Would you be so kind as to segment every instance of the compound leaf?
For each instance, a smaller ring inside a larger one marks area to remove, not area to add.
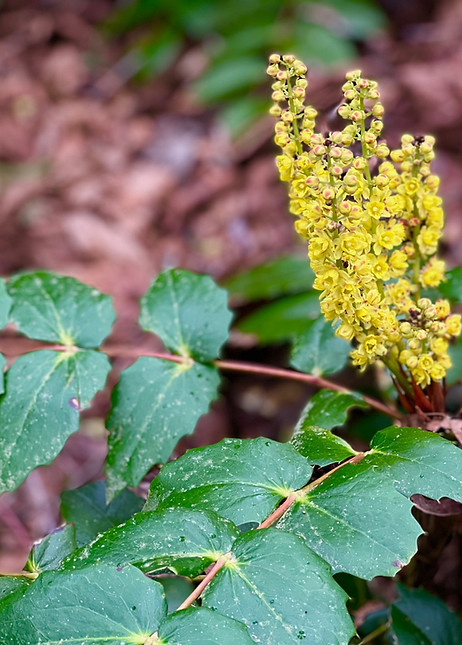
[[[166,605],[160,584],[148,578],[134,567],[127,567],[120,570],[110,566],[100,566],[77,571],[48,571],[40,575],[35,582],[23,590],[14,592],[0,602],[0,623],[2,627],[2,645],[30,645],[34,643],[69,645],[79,643],[87,645],[104,643],[111,645],[124,642],[131,645],[143,645],[150,634],[156,631],[166,612]]]
[[[190,356],[200,361],[209,361],[216,358],[223,343],[227,340],[232,316],[227,306],[227,292],[217,286],[210,276],[197,275],[184,270],[174,269],[161,273],[152,284],[141,300],[140,324],[142,328],[158,335],[169,350],[183,356]]]
[[[339,462],[358,454],[346,441],[334,434],[329,430],[316,426],[306,425],[304,416],[297,426],[290,442],[299,453],[305,457],[310,464],[314,465],[325,466],[335,462]]]
[[[310,549],[305,544],[299,537],[274,529],[265,529],[246,533],[235,541],[232,550],[232,558],[213,579],[203,595],[203,604],[246,624],[253,639],[257,642],[272,645],[298,644],[301,640],[314,645],[333,643],[347,644],[355,630],[345,607],[346,593],[337,586],[332,577],[330,567]]]
[[[106,481],[97,481],[77,489],[65,491],[61,494],[61,515],[68,522],[75,523],[75,536],[78,547],[83,546],[95,538],[100,533],[120,524],[128,519],[135,513],[141,510],[144,500],[128,490],[123,490],[118,497],[106,506]]]
[[[230,522],[211,512],[192,511],[184,509],[170,509],[162,512],[153,512],[139,513],[126,522],[103,533],[98,538],[65,559],[62,566],[69,570],[97,564],[111,564],[119,567],[131,563],[146,572],[151,573],[167,568],[180,575],[193,577],[203,572],[206,567],[228,551],[239,533],[238,529]]]
[[[350,345],[335,335],[331,324],[326,322],[323,317],[307,322],[306,329],[299,335],[295,339],[291,354],[291,365],[297,369],[317,376],[333,374],[343,369],[349,359]]]
[[[164,467],[152,483],[145,509],[164,508],[172,506],[180,506],[198,509],[211,509],[238,524],[255,521],[259,522],[268,516],[290,492],[301,487],[309,481],[312,471],[306,460],[288,444],[282,444],[262,437],[250,440],[234,439],[225,439],[217,444],[188,451],[185,455]]]
[[[416,493],[435,499],[446,497],[462,502],[462,451],[450,442],[436,434],[416,428],[398,427],[392,426],[378,432],[374,437],[371,443],[371,449],[362,462],[375,468],[379,468],[388,474],[399,491],[408,497]]]
[[[0,451],[3,457],[0,467],[0,492],[12,490],[21,483],[31,470],[40,465],[50,463],[60,451],[69,435],[79,429],[79,410],[88,407],[95,393],[104,387],[110,365],[106,356],[93,350],[81,350],[73,353],[44,350],[27,354],[17,359],[6,375],[6,393],[0,401]]]
[[[110,297],[91,287],[80,282],[73,278],[60,276],[47,272],[34,272],[11,277],[8,288],[12,301],[11,319],[19,331],[30,338],[86,348],[94,348],[99,346],[109,333],[115,318],[115,314]]]
[[[349,393],[327,390],[319,390],[310,400],[303,411],[299,423],[299,427],[318,426],[328,429],[343,425],[347,419],[348,411],[353,407],[357,407],[366,408],[367,406],[360,393],[353,392]]]
[[[198,608],[194,607],[183,610],[168,616],[162,623],[158,631],[159,637],[165,645],[254,645],[255,641],[251,639],[247,627],[242,623],[204,607]]]
[[[412,503],[397,491],[389,475],[362,463],[356,464],[346,464],[310,490],[288,511],[278,524],[280,528],[301,534],[309,546],[330,564],[335,572],[343,571],[369,580],[376,575],[393,576],[402,566],[408,562],[417,549],[417,539],[422,530],[411,514]]]
[[[113,392],[113,406],[107,422],[109,449],[106,465],[107,481],[107,499],[111,500],[128,485],[136,487],[148,470],[155,464],[161,464],[167,461],[180,438],[193,432],[199,418],[208,411],[210,403],[216,398],[219,381],[218,371],[213,367],[196,363],[176,363],[155,358],[143,357],[121,373],[120,381]]]

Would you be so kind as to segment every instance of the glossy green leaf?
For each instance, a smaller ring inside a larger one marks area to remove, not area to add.
[[[327,390],[321,390],[312,397],[303,411],[299,423],[299,427],[317,426],[328,429],[343,425],[346,421],[349,410],[353,407],[367,408],[367,406],[360,393],[353,392],[349,393]]]
[[[224,285],[230,294],[248,302],[271,299],[285,295],[309,291],[312,287],[314,276],[306,257],[286,256],[265,263],[237,275],[227,281]]]
[[[18,576],[0,575],[0,605],[2,599],[20,589],[24,589],[30,584],[29,580],[23,577]]]
[[[77,544],[75,538],[75,527],[71,524],[67,524],[57,529],[33,546],[27,562],[27,570],[39,573],[43,571],[57,569],[63,559],[77,548]]]
[[[343,369],[349,359],[350,345],[342,339],[335,336],[332,326],[321,317],[309,322],[305,330],[296,337],[291,354],[291,365],[297,369],[317,376],[333,374]]]
[[[172,352],[185,356],[190,356],[200,361],[209,361],[216,358],[223,343],[227,340],[232,316],[227,306],[227,292],[219,287],[209,276],[194,274],[184,270],[174,269],[161,273],[152,284],[141,300],[140,325],[146,330],[154,333],[160,337],[166,347]]]
[[[290,492],[299,489],[309,481],[312,471],[306,460],[289,444],[282,444],[263,437],[249,440],[235,439],[225,439],[217,444],[188,451],[185,455],[173,462],[166,465],[152,482],[148,499],[145,509],[164,508],[181,506],[198,509],[210,509],[238,524],[254,521],[259,522],[266,518]]]
[[[399,584],[400,599],[392,607],[392,630],[397,638],[400,645],[450,645],[462,642],[462,624],[458,617],[438,598],[421,589],[408,589]]]
[[[110,363],[105,355],[91,350],[83,350],[73,353],[67,353],[44,350],[30,353],[18,358],[6,375],[6,393],[0,402],[0,452],[4,458],[0,466],[0,492],[13,489],[21,483],[31,470],[40,465],[50,463],[60,451],[69,435],[79,429],[79,410],[88,407],[96,392],[103,388],[110,368]]]
[[[334,643],[346,644],[355,631],[345,607],[346,594],[332,579],[330,567],[296,536],[273,529],[265,529],[246,533],[233,544],[232,558],[210,583],[203,595],[203,604],[246,624],[252,637],[256,642],[271,645],[294,645],[304,641],[312,645]]]
[[[393,576],[403,565],[407,564],[417,549],[417,539],[421,532],[421,528],[410,512],[413,504],[396,490],[391,479],[385,474],[364,463],[345,465],[312,489],[284,515],[278,524],[280,528],[300,534],[311,548],[329,563],[335,572],[343,571],[369,580],[376,575]]]
[[[162,623],[158,631],[159,637],[165,645],[254,645],[255,641],[251,639],[247,627],[242,623],[207,608],[189,608],[169,616]]]
[[[342,461],[358,453],[343,439],[335,435],[330,431],[320,427],[307,425],[303,422],[298,424],[292,437],[290,442],[299,453],[305,457],[310,464],[314,465],[325,466],[329,464]]]
[[[118,525],[127,520],[142,508],[145,501],[128,490],[123,490],[118,497],[106,506],[106,481],[98,481],[74,490],[64,491],[61,495],[61,515],[66,521],[75,523],[75,534],[77,546],[83,546],[95,538],[99,533]]]
[[[0,623],[2,627],[2,645],[55,645],[67,645],[118,644],[143,645],[150,634],[156,631],[166,612],[166,607],[161,585],[149,579],[133,566],[119,570],[110,566],[100,566],[73,572],[63,571],[45,572],[18,597],[18,592],[7,596],[0,604]]]
[[[47,272],[33,272],[12,277],[9,282],[8,289],[13,301],[11,313],[11,320],[22,333],[30,338],[86,348],[94,348],[99,346],[110,332],[115,318],[115,314],[110,297],[89,286],[82,283],[73,278],[60,276]]]
[[[276,301],[261,307],[238,322],[236,326],[239,331],[256,336],[259,341],[264,344],[288,342],[296,335],[305,330],[310,319],[314,319],[320,316],[319,293],[311,290],[310,292],[282,297]]]
[[[454,303],[462,303],[462,267],[457,267],[446,272],[445,281],[439,285],[438,290],[443,296],[443,297],[448,299]]]
[[[208,411],[210,403],[216,398],[219,380],[216,368],[198,363],[182,364],[154,358],[142,357],[122,373],[120,380],[113,393],[113,406],[107,422],[109,449],[106,465],[107,481],[107,499],[111,499],[127,486],[137,486],[148,470],[155,464],[161,464],[167,461],[180,438],[193,432],[199,418]]]
[[[446,497],[462,502],[462,451],[450,442],[436,434],[416,428],[397,427],[392,426],[378,432],[374,437],[371,443],[371,450],[364,459],[363,463],[382,470],[388,475],[400,492],[408,497],[416,493],[435,499]]]
[[[193,577],[203,572],[206,567],[228,551],[239,533],[238,529],[230,522],[211,512],[192,511],[185,509],[169,509],[165,511],[139,513],[126,522],[103,533],[96,540],[72,554],[64,561],[62,566],[67,569],[75,569],[97,564],[109,564],[119,566],[132,564],[146,572],[154,572],[167,568],[180,575]]]
[[[12,302],[11,298],[8,293],[4,280],[0,278],[0,330],[7,325],[9,321],[9,316]]]

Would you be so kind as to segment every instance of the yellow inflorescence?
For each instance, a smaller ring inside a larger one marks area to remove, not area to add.
[[[275,142],[283,151],[276,159],[281,179],[290,184],[290,210],[298,218],[295,225],[297,232],[308,240],[308,254],[315,276],[314,288],[320,290],[321,309],[325,317],[336,325],[336,335],[355,343],[351,354],[354,365],[364,367],[380,359],[402,374],[410,374],[418,385],[424,387],[443,378],[451,364],[447,351],[450,338],[459,335],[461,328],[460,316],[451,313],[447,300],[432,301],[421,296],[421,288],[436,288],[444,278],[445,264],[435,256],[442,232],[444,217],[438,190],[439,180],[431,171],[430,164],[434,156],[434,139],[430,135],[416,139],[410,135],[403,135],[400,149],[390,150],[381,137],[384,110],[376,82],[362,78],[360,71],[348,72],[343,88],[344,100],[337,113],[346,121],[345,128],[325,135],[315,131],[316,110],[304,102],[307,87],[306,66],[292,56],[272,55],[267,72],[274,80],[272,114],[277,117]]]

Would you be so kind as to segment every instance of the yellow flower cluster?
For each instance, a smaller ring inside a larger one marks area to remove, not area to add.
[[[450,338],[459,334],[461,329],[460,315],[450,314],[449,304],[445,299],[433,303],[421,294],[421,288],[436,288],[444,278],[445,264],[435,256],[442,232],[444,217],[438,190],[439,180],[431,171],[430,164],[434,156],[434,138],[429,136],[419,138],[403,135],[400,148],[391,151],[381,137],[384,110],[376,82],[362,78],[360,70],[349,72],[342,88],[345,97],[337,112],[346,122],[345,128],[325,135],[315,131],[316,109],[304,105],[307,86],[306,66],[293,56],[272,55],[267,72],[274,80],[271,113],[278,118],[275,130],[275,142],[283,151],[276,159],[281,179],[290,185],[290,210],[298,218],[295,225],[298,233],[308,240],[308,253],[315,276],[314,288],[321,291],[321,308],[326,319],[334,322],[337,335],[355,344],[351,354],[354,364],[363,367],[378,360],[385,362],[398,379],[414,380],[421,388],[442,379],[451,363],[447,351]]]

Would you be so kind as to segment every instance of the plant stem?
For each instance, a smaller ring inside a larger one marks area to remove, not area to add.
[[[177,609],[176,611],[179,611],[188,607],[199,597],[204,589],[217,574],[226,563],[229,559],[225,556],[217,560],[213,566],[206,575],[202,581],[194,590],[183,602]]]
[[[347,464],[359,463],[367,453],[358,453],[340,464],[327,473],[326,473],[313,482],[298,490],[292,493],[281,503],[279,507],[264,520],[257,528],[257,530],[268,528],[278,521],[300,497],[316,487],[332,474]],[[195,589],[183,602],[176,611],[189,607],[201,594],[205,588],[221,569],[229,560],[229,554],[226,554],[218,559],[201,582]]]
[[[386,633],[390,626],[388,622],[381,625],[373,631],[366,636],[365,638],[360,641],[358,645],[366,645],[375,641],[376,637]]]

